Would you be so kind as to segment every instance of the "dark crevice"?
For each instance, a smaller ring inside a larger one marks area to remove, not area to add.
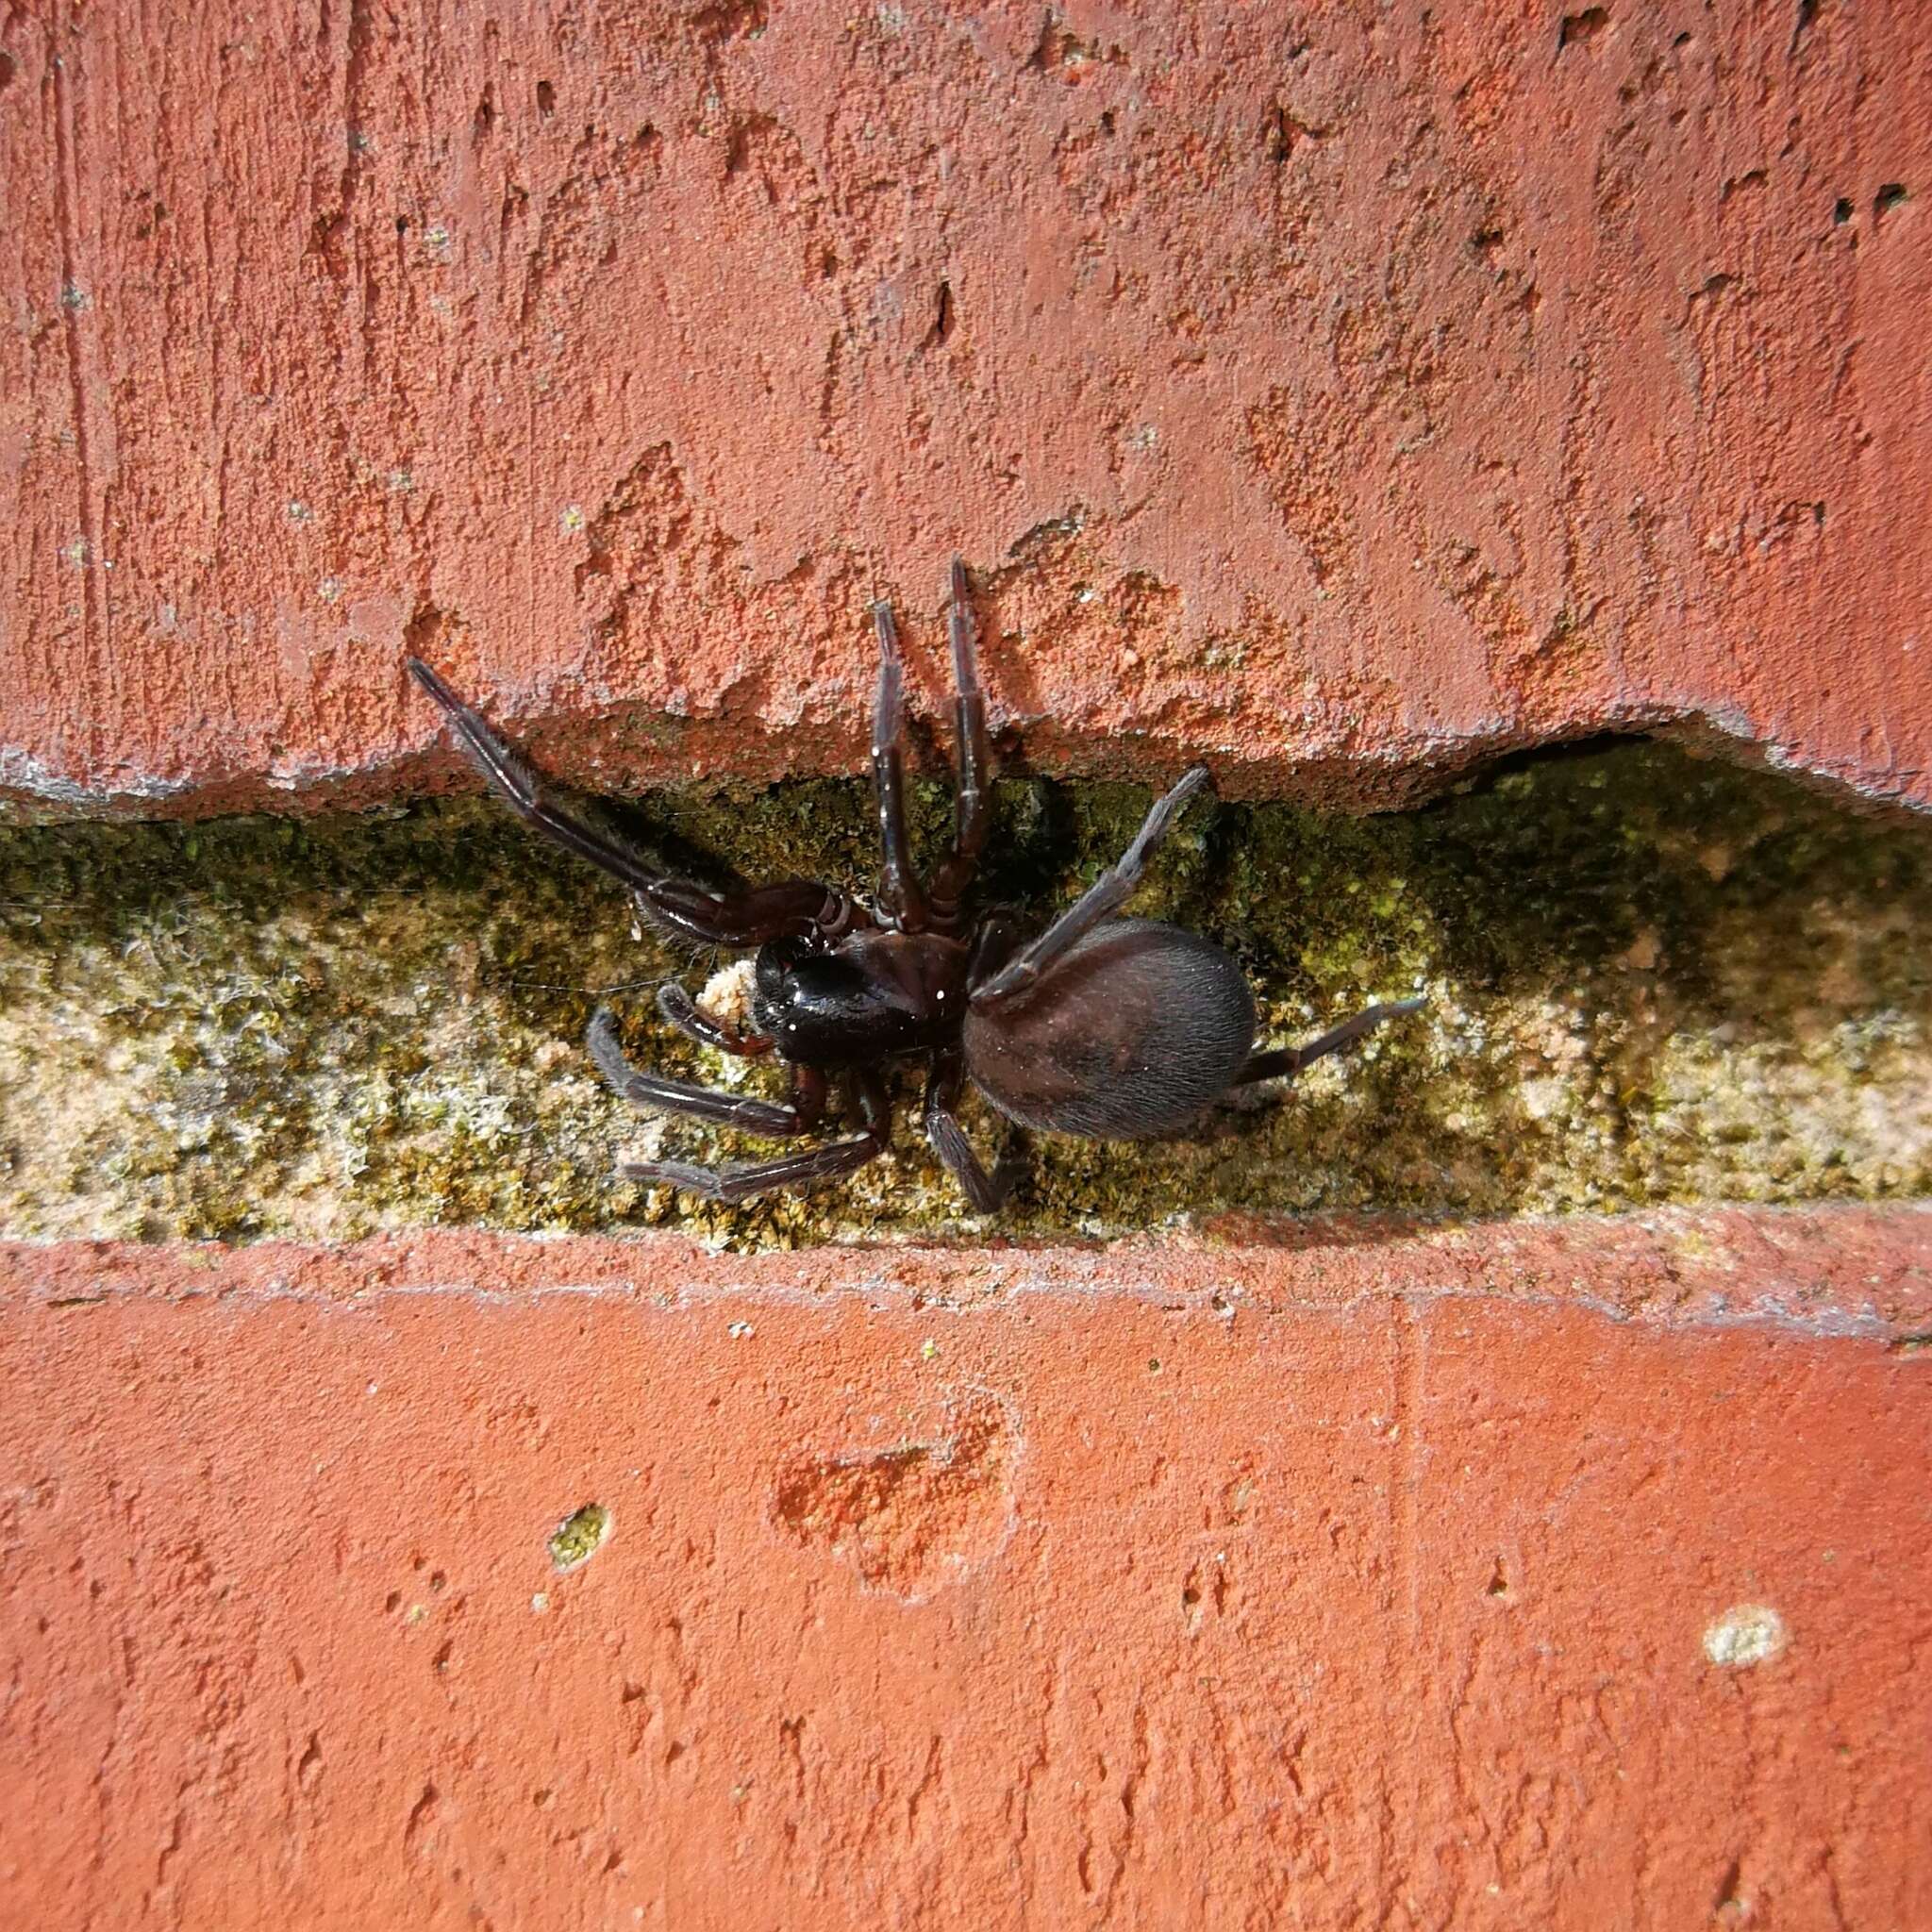
[[[1789,778],[1631,739],[1598,738],[1501,759],[1426,808],[1363,817],[1284,804],[1197,804],[1180,824],[1133,909],[1207,934],[1235,953],[1258,997],[1269,1043],[1304,1039],[1369,1001],[1427,991],[1430,1006],[1266,1104],[1160,1146],[1043,1141],[1030,1154],[1000,1231],[1025,1239],[1130,1229],[1228,1210],[1464,1217],[1697,1203],[1890,1200],[1932,1193],[1932,824],[1862,817]],[[75,825],[0,831],[0,1223],[18,1237],[338,1239],[425,1224],[559,1230],[677,1224],[741,1246],[951,1228],[962,1210],[919,1138],[907,1082],[894,1157],[825,1191],[724,1209],[618,1179],[619,1158],[756,1157],[768,1149],[706,1127],[662,1127],[616,1103],[582,1050],[591,1011],[613,1004],[632,1058],[675,1076],[772,1090],[767,1069],[737,1073],[658,1020],[654,988],[674,975],[696,993],[718,963],[638,936],[625,894],[478,797],[333,818]],[[604,808],[653,867],[716,879],[811,876],[865,889],[876,868],[874,807],[861,781],[666,791]],[[1038,924],[1120,854],[1148,804],[1143,787],[1004,780],[982,897]],[[929,857],[947,836],[949,791],[925,780],[911,787],[916,843]],[[408,629],[427,655],[453,651],[453,620],[425,600]],[[1007,1135],[973,1104],[968,1128],[989,1160]]]
[[[934,319],[922,343],[923,349],[929,350],[943,346],[952,337],[956,324],[955,304],[950,283],[941,280],[937,292],[934,309]]]
[[[1558,51],[1591,41],[1608,25],[1609,14],[1605,7],[1593,7],[1573,15],[1566,15],[1561,18],[1557,43]]]

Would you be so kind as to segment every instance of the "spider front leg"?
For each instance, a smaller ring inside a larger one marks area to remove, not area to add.
[[[858,924],[870,924],[846,894],[814,880],[797,879],[720,892],[686,880],[666,878],[634,891],[633,896],[643,918],[661,932],[705,946],[746,951],[774,939],[812,935],[834,939]]]
[[[659,883],[661,876],[598,824],[522,754],[499,736],[475,708],[467,705],[441,677],[424,661],[411,656],[405,660],[410,674],[446,716],[459,748],[502,802],[550,840],[639,891]]]
[[[953,849],[935,872],[928,897],[933,921],[943,927],[958,926],[962,897],[975,875],[990,824],[991,752],[987,727],[985,700],[977,671],[975,628],[968,599],[970,586],[962,558],[954,558],[950,571],[947,624],[955,687],[955,730],[958,766]]]
[[[879,911],[897,930],[914,932],[924,929],[925,901],[912,863],[904,809],[901,736],[903,725],[903,668],[895,622],[890,604],[880,600],[873,608],[881,658],[871,747],[883,858],[878,895]]]
[[[416,658],[408,658],[408,671],[447,717],[459,748],[501,801],[545,837],[627,885],[643,916],[660,930],[700,944],[745,948],[782,937],[835,936],[849,929],[859,916],[845,894],[814,881],[788,880],[772,886],[719,891],[662,874],[627,847],[504,739],[433,670]]]
[[[619,1170],[625,1178],[646,1185],[666,1185],[726,1205],[735,1205],[777,1189],[808,1187],[856,1172],[887,1150],[891,1134],[890,1102],[883,1083],[872,1073],[857,1073],[852,1077],[865,1131],[858,1136],[766,1162],[710,1169],[677,1161],[627,1164]]]

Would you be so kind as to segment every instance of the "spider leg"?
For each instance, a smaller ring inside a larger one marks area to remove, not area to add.
[[[990,979],[1020,951],[1024,942],[1023,925],[1012,913],[1002,908],[993,909],[976,922],[974,941],[968,967],[968,986],[970,991]]]
[[[900,931],[922,931],[925,923],[925,902],[912,863],[904,810],[901,738],[903,720],[903,667],[895,621],[890,605],[883,600],[873,607],[881,658],[872,738],[872,758],[883,855],[878,898],[881,913]]]
[[[629,886],[641,912],[660,929],[703,944],[743,948],[778,937],[843,932],[853,924],[855,911],[844,894],[812,881],[796,880],[767,887],[722,892],[661,874],[603,828],[503,738],[430,667],[413,656],[405,660],[412,675],[445,714],[460,748],[497,796],[519,816],[559,845]]]
[[[969,995],[973,1006],[980,1008],[1000,1003],[1030,989],[1079,939],[1125,902],[1139,885],[1147,864],[1186,806],[1209,781],[1208,768],[1196,765],[1155,804],[1120,861],[1100,875],[1087,892],[1041,934]]]
[[[1422,997],[1397,1002],[1373,1005],[1309,1041],[1296,1047],[1275,1049],[1254,1055],[1231,1083],[1235,1088],[1296,1075],[1312,1062],[1348,1046],[1389,1021],[1419,1011],[1427,1004]]]
[[[789,1103],[774,1103],[749,1096],[699,1087],[633,1067],[622,1051],[611,1008],[600,1008],[593,1015],[587,1035],[587,1048],[614,1092],[645,1111],[684,1115],[764,1135],[788,1136],[808,1131],[823,1114],[825,1094],[824,1078],[814,1069],[792,1067],[792,1097]]]
[[[817,881],[797,879],[720,892],[683,879],[658,879],[633,892],[641,914],[660,930],[702,945],[744,951],[778,938],[819,935],[832,939],[866,921],[846,894]]]
[[[968,600],[969,585],[964,561],[956,556],[951,564],[947,623],[955,687],[955,728],[958,768],[953,849],[937,869],[928,893],[934,924],[956,927],[963,896],[975,874],[990,825],[991,757],[984,695],[977,670],[975,627]]]
[[[991,1214],[1000,1208],[1017,1177],[1017,1168],[1003,1158],[990,1175],[972,1148],[953,1110],[957,1105],[962,1082],[962,1062],[958,1053],[935,1054],[928,1064],[922,1124],[939,1158],[959,1185],[975,1213]]]
[[[658,882],[658,875],[558,792],[555,785],[503,739],[424,661],[411,656],[405,660],[411,675],[445,714],[460,749],[497,796],[521,817],[560,845],[640,891]]]
[[[665,1020],[699,1043],[737,1058],[758,1058],[772,1051],[774,1041],[768,1036],[738,1032],[717,1022],[697,1006],[687,990],[674,979],[659,987],[657,997],[659,1010]]]
[[[676,1161],[625,1165],[620,1171],[625,1178],[647,1184],[666,1185],[731,1206],[779,1188],[808,1187],[855,1172],[885,1151],[891,1136],[890,1104],[884,1086],[874,1074],[861,1073],[853,1075],[866,1129],[860,1135],[765,1162],[710,1169]]]

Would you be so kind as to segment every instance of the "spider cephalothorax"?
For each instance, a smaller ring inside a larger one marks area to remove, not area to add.
[[[1156,803],[1122,858],[1042,932],[1025,941],[1005,915],[973,916],[971,891],[988,829],[990,750],[964,565],[953,561],[948,611],[958,770],[953,843],[925,883],[912,865],[902,796],[903,675],[893,613],[883,601],[873,609],[881,657],[871,748],[884,862],[872,906],[816,880],[717,890],[656,871],[550,783],[420,659],[407,660],[494,792],[541,832],[624,882],[654,927],[704,945],[757,953],[749,1031],[737,1031],[703,1012],[675,980],[658,991],[663,1016],[700,1042],[739,1057],[773,1056],[789,1068],[790,1098],[778,1103],[678,1082],[629,1065],[608,1008],[592,1017],[588,1048],[616,1091],[646,1110],[677,1113],[773,1137],[805,1136],[824,1119],[835,1081],[847,1091],[862,1131],[768,1161],[712,1170],[670,1160],[625,1167],[625,1175],[731,1202],[849,1174],[885,1151],[892,1129],[886,1070],[907,1060],[924,1065],[924,1129],[977,1212],[999,1207],[1012,1169],[989,1174],[970,1146],[954,1110],[967,1080],[1002,1114],[1024,1128],[1099,1139],[1139,1139],[1181,1129],[1232,1090],[1292,1074],[1422,1001],[1372,1006],[1302,1047],[1254,1052],[1257,1008],[1236,960],[1218,945],[1174,925],[1116,916],[1183,808],[1208,784],[1208,769],[1196,765]]]

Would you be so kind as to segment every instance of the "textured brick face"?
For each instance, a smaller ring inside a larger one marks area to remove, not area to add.
[[[11,1924],[625,1926],[1077,1925],[1912,1926],[1932,1918],[1924,1757],[1926,1369],[1857,1308],[1874,1282],[1907,1325],[1932,1309],[1924,1236],[1860,1214],[1687,1224],[1602,1270],[1637,1321],[1565,1299],[1587,1236],[1090,1258],[1084,1270],[1015,1252],[717,1259],[666,1245],[433,1241],[347,1252],[143,1259],[138,1251],[0,1250],[13,1337],[0,1368],[8,1749],[0,1775],[0,1914]],[[587,1503],[610,1512],[604,1543],[561,1575],[548,1540]],[[1662,1309],[1721,1288],[1735,1318],[1684,1326]],[[969,1310],[929,1299],[974,1284],[990,1298]]]
[[[434,725],[396,670],[408,641],[528,722],[621,714],[635,726],[561,753],[615,777],[848,766],[858,751],[865,598],[891,588],[926,616],[956,545],[988,576],[997,704],[1046,762],[1091,767],[1210,748],[1229,778],[1388,797],[1487,747],[1632,723],[1696,721],[1874,792],[1930,801],[1923,522],[1932,436],[1921,340],[1932,287],[1922,205],[1932,166],[1925,49],[1910,8],[1314,8],[620,5],[568,11],[271,6],[33,10],[7,28],[0,130],[10,197],[1,414],[0,787],[55,805],[405,783]]]

